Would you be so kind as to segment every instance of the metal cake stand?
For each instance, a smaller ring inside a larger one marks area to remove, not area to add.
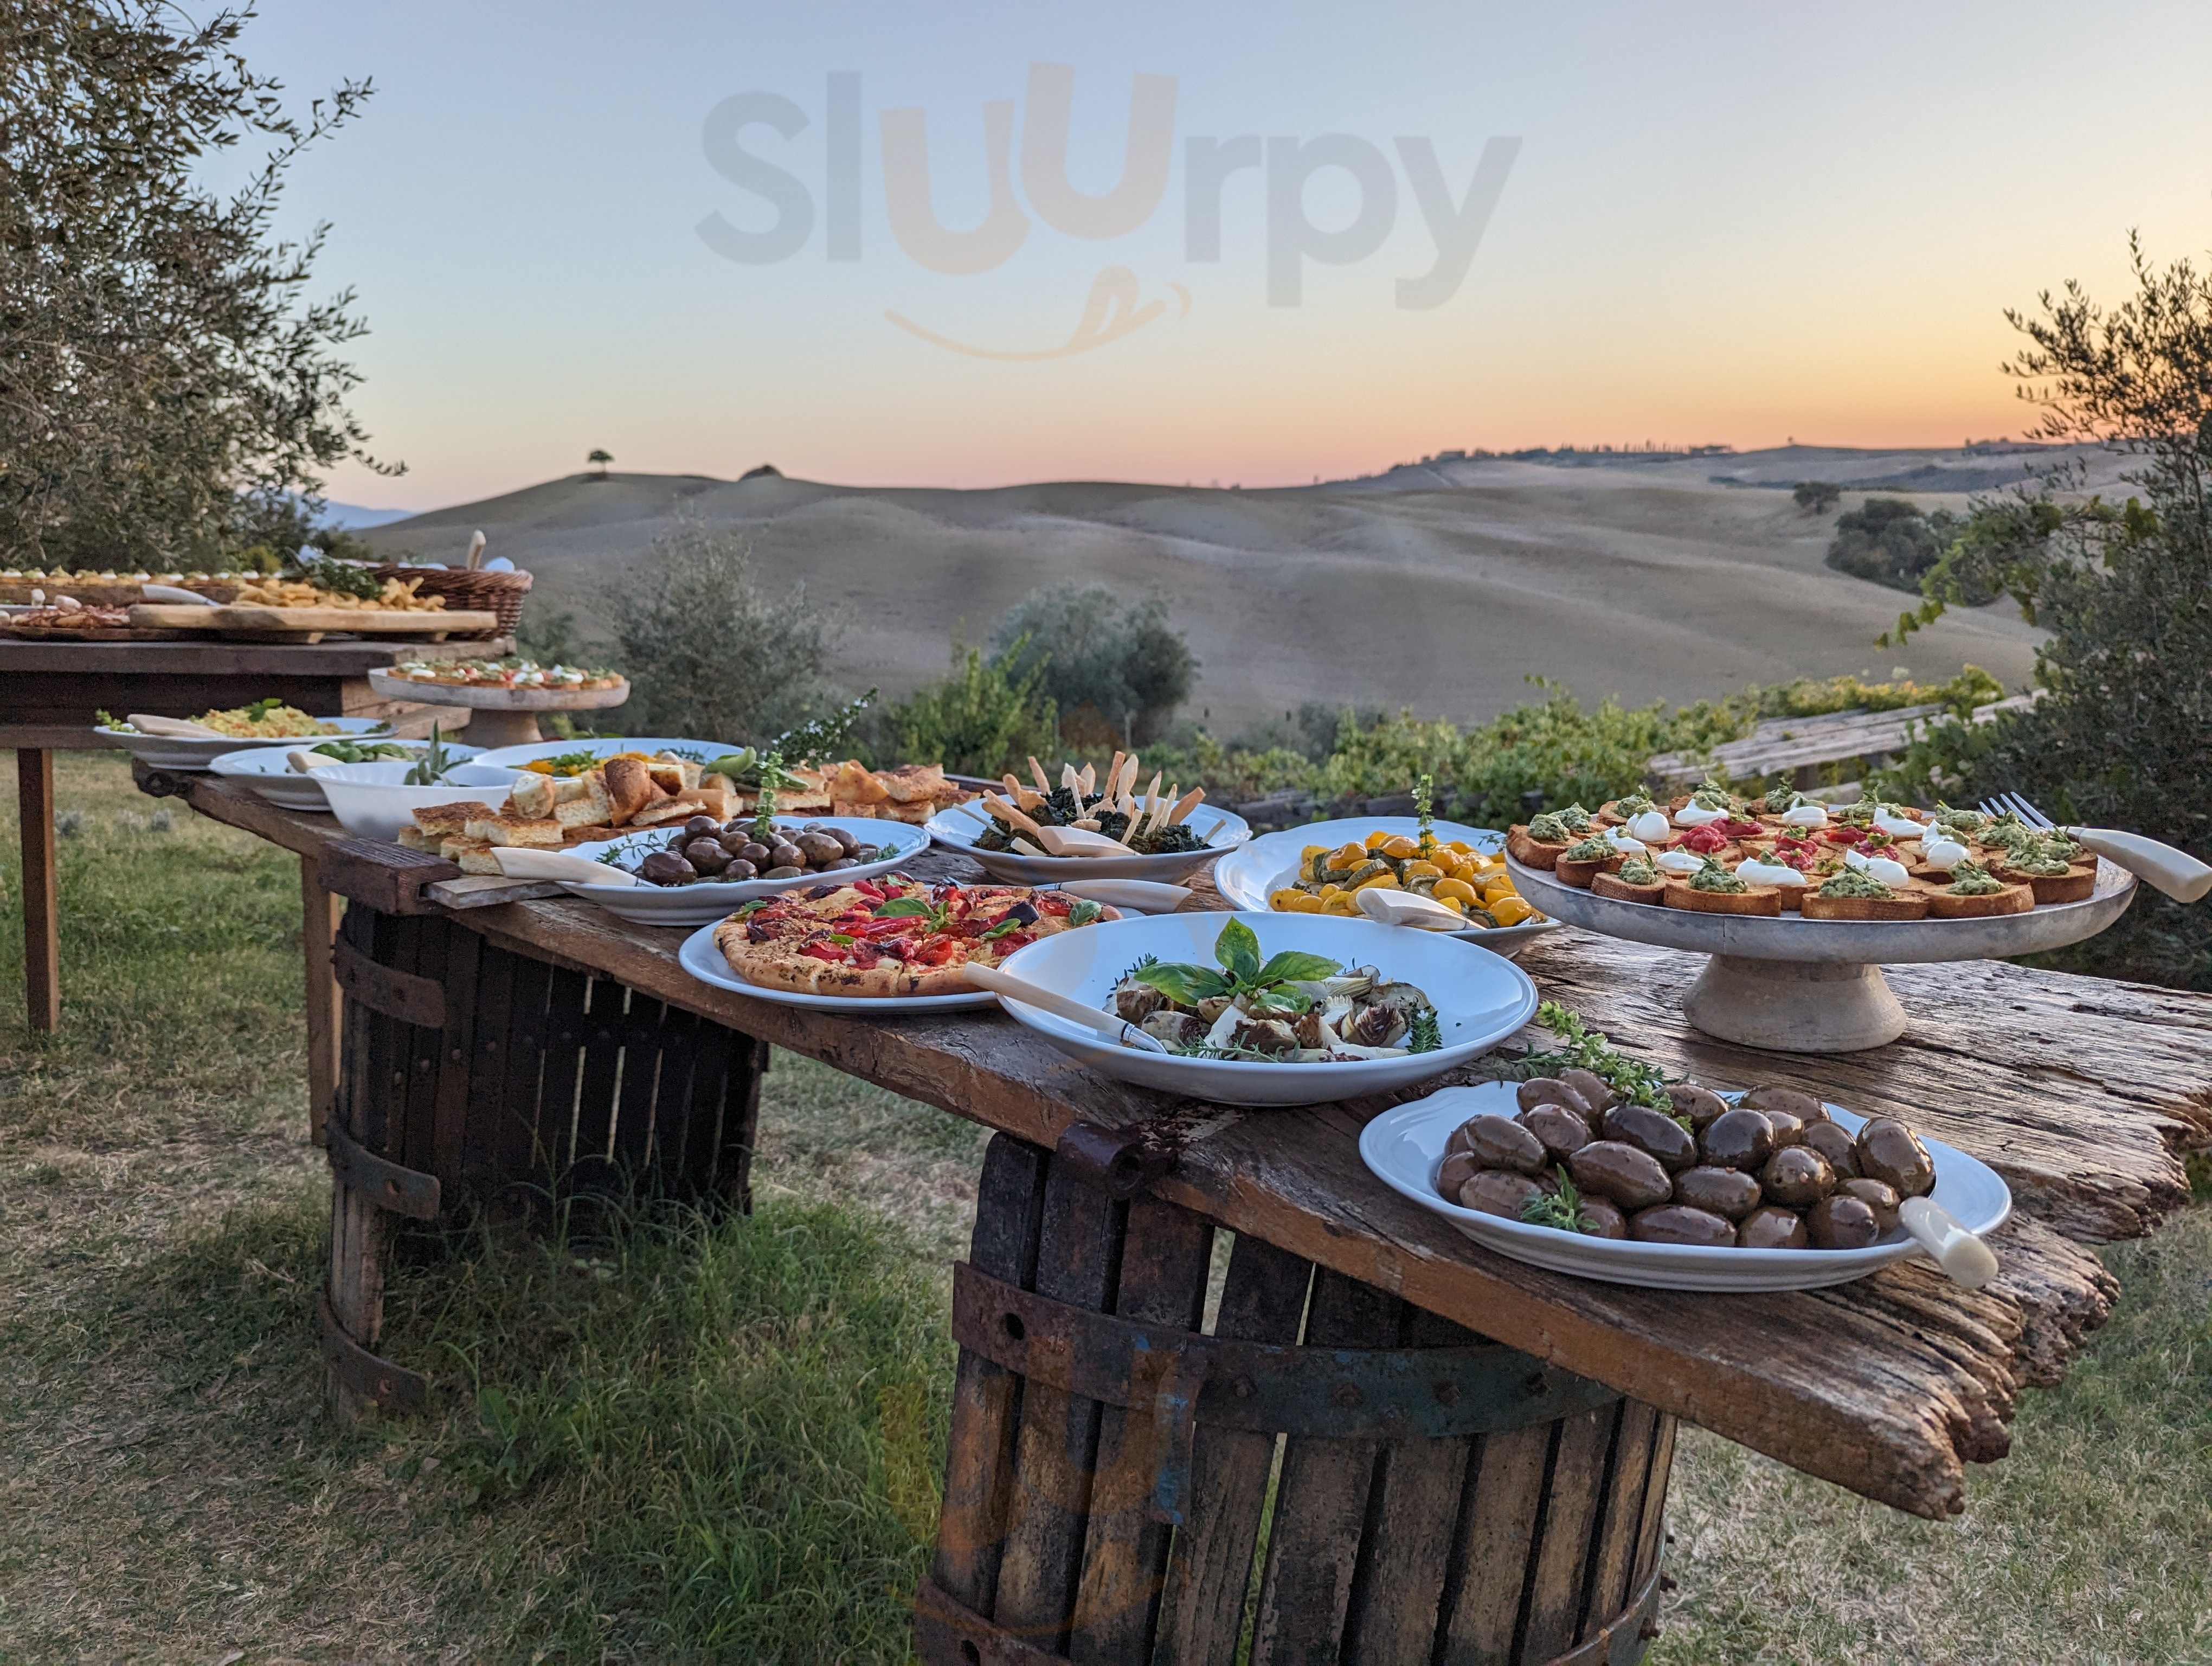
[[[444,684],[392,676],[380,670],[369,671],[370,685],[380,695],[420,704],[469,708],[471,714],[465,721],[469,743],[484,749],[537,743],[541,739],[537,714],[541,712],[594,710],[619,706],[629,698],[628,681],[602,689],[507,688]]]
[[[2100,859],[2095,889],[2083,902],[2040,906],[2024,915],[1952,921],[1840,921],[1714,915],[1602,897],[1509,859],[1510,870],[1522,897],[1555,919],[1613,937],[1710,956],[1706,966],[1684,995],[1682,1009],[1690,1024],[1717,1038],[1753,1047],[1798,1053],[1842,1053],[1879,1046],[1898,1038],[1908,1027],[1907,1015],[1881,975],[1881,965],[2004,958],[2054,949],[2092,937],[2118,921],[2133,899],[2136,876]]]

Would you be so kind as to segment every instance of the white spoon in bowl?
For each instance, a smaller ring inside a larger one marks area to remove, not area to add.
[[[1996,1275],[1999,1267],[1994,1253],[1946,1210],[1926,1197],[1906,1198],[1899,1207],[1899,1224],[1952,1280],[1967,1290],[1979,1289]]]
[[[1000,970],[971,963],[963,968],[967,982],[1002,996],[1051,1012],[1111,1039],[1145,1051],[1167,1055],[1170,1051],[1163,1043],[1113,1014]]]

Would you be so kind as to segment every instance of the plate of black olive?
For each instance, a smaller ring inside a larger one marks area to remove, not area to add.
[[[1384,1183],[1486,1246],[1517,1260],[1593,1280],[1650,1287],[1723,1292],[1809,1289],[1849,1282],[1922,1250],[1899,1219],[1909,1199],[1924,1198],[1978,1238],[2008,1219],[2012,1199],[2002,1178],[1978,1160],[1888,1117],[1867,1118],[1794,1089],[1767,1087],[1723,1094],[1692,1084],[1669,1084],[1668,1110],[1621,1101],[1589,1072],[1569,1070],[1562,1077],[1449,1087],[1382,1114],[1363,1129],[1361,1157]]]
[[[765,831],[753,817],[723,823],[699,815],[675,828],[655,828],[574,848],[571,854],[617,866],[636,876],[641,885],[595,886],[563,882],[564,890],[599,903],[623,919],[649,925],[696,927],[720,921],[744,901],[797,888],[846,882],[891,871],[927,849],[929,837],[920,827],[869,818],[777,818]]]

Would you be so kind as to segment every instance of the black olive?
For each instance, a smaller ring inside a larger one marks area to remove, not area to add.
[[[1705,1161],[1712,1165],[1750,1171],[1763,1167],[1773,1150],[1772,1128],[1761,1113],[1738,1110],[1726,1112],[1705,1128],[1701,1143]]]
[[[1601,1112],[1614,1103],[1617,1097],[1608,1085],[1593,1072],[1578,1067],[1571,1067],[1560,1072],[1559,1079],[1575,1092],[1593,1112]]]
[[[1583,1096],[1558,1078],[1545,1077],[1531,1079],[1520,1084],[1516,1090],[1516,1099],[1520,1109],[1527,1110],[1541,1104],[1562,1104],[1588,1117],[1593,1116],[1596,1109],[1583,1099]]]
[[[1575,1184],[1584,1192],[1605,1197],[1630,1213],[1665,1202],[1672,1194],[1672,1181],[1656,1158],[1637,1147],[1617,1141],[1600,1140],[1581,1147],[1569,1157],[1567,1165]]]
[[[1038,917],[1037,911],[1032,904],[1025,901],[1015,903],[1002,917],[1002,922],[1010,921],[1024,926],[1035,923]]]
[[[1667,1091],[1675,1115],[1687,1117],[1699,1133],[1731,1107],[1711,1090],[1691,1083],[1670,1084]]]
[[[1625,1239],[1627,1235],[1626,1219],[1614,1205],[1602,1198],[1583,1197],[1581,1207],[1585,1225],[1595,1228],[1589,1235],[1611,1239]]]
[[[865,844],[857,844],[852,851],[853,857],[857,864],[865,865],[881,860],[881,848]]]
[[[1484,1166],[1471,1152],[1462,1149],[1449,1152],[1440,1166],[1436,1184],[1439,1194],[1456,1202],[1461,1189]]]
[[[810,866],[821,866],[845,856],[844,848],[837,841],[820,832],[802,832],[793,843]]]
[[[1571,1152],[1591,1142],[1594,1135],[1586,1119],[1578,1112],[1557,1104],[1541,1104],[1522,1111],[1516,1120],[1541,1142],[1549,1158],[1554,1163],[1564,1162]]]
[[[1761,1203],[1763,1192],[1756,1178],[1739,1170],[1698,1165],[1675,1176],[1673,1197],[1680,1203],[1735,1221],[1741,1221]]]
[[[1789,1146],[1777,1151],[1759,1173],[1759,1182],[1765,1196],[1776,1203],[1799,1209],[1808,1207],[1834,1190],[1836,1176],[1823,1156],[1804,1146]]]
[[[742,858],[732,858],[720,876],[726,883],[737,883],[750,880],[757,877],[757,871],[753,863]]]
[[[1862,1175],[1889,1184],[1902,1197],[1927,1195],[1935,1187],[1933,1163],[1924,1146],[1907,1126],[1892,1118],[1877,1118],[1867,1122],[1857,1134],[1858,1166]]]
[[[1790,1210],[1772,1207],[1762,1207],[1752,1212],[1738,1226],[1735,1240],[1741,1248],[1769,1250],[1802,1250],[1810,1248],[1810,1239],[1802,1219]]]
[[[1786,1110],[1768,1110],[1756,1112],[1767,1121],[1771,1128],[1773,1145],[1778,1149],[1801,1144],[1806,1123],[1802,1119]]]
[[[1474,1154],[1482,1167],[1510,1170],[1533,1176],[1543,1173],[1547,1163],[1546,1149],[1537,1137],[1528,1129],[1499,1115],[1480,1115],[1471,1119],[1453,1134],[1452,1146]]]
[[[702,814],[692,817],[684,823],[683,830],[687,839],[714,838],[722,831],[721,824],[709,816]]]
[[[645,857],[638,871],[641,878],[652,884],[666,886],[686,884],[698,878],[696,872],[683,856],[671,851],[659,851]]]
[[[771,847],[749,836],[747,842],[735,854],[739,857],[754,864],[758,867],[770,866]]]
[[[1543,1195],[1543,1189],[1525,1175],[1500,1170],[1484,1170],[1475,1174],[1461,1189],[1457,1200],[1462,1207],[1520,1220],[1528,1202]]]
[[[1768,1084],[1753,1087],[1743,1095],[1741,1103],[1745,1108],[1763,1111],[1783,1111],[1793,1116],[1803,1123],[1809,1124],[1830,1120],[1823,1103],[1815,1095],[1778,1085]]]
[[[1895,1190],[1885,1183],[1869,1178],[1860,1177],[1840,1180],[1837,1190],[1837,1195],[1849,1195],[1866,1203],[1872,1211],[1879,1231],[1887,1231],[1897,1226],[1900,1199]]]
[[[1839,1179],[1858,1176],[1856,1143],[1852,1136],[1832,1121],[1824,1120],[1806,1124],[1802,1142],[1806,1148],[1816,1151],[1827,1160]]]
[[[1654,1156],[1669,1173],[1677,1173],[1696,1164],[1698,1154],[1695,1139],[1669,1116],[1639,1104],[1617,1104],[1604,1111],[1601,1131],[1605,1139],[1631,1145]]]
[[[802,868],[807,865],[805,854],[797,846],[781,842],[770,848],[769,860],[773,866],[790,866]]]
[[[766,879],[782,879],[800,877],[805,873],[805,869],[795,865],[781,865],[769,869],[758,877]]]
[[[1648,1207],[1632,1215],[1628,1223],[1628,1237],[1638,1241],[1713,1247],[1734,1245],[1737,1230],[1729,1219],[1698,1208],[1676,1203]]]
[[[1846,1194],[1834,1194],[1820,1201],[1805,1212],[1804,1223],[1814,1246],[1826,1250],[1849,1250],[1863,1248],[1874,1243],[1881,1231],[1874,1212],[1865,1201]]]
[[[742,858],[751,842],[750,834],[742,830],[725,830],[717,836],[716,841],[732,858]]]
[[[727,867],[730,859],[727,853],[715,839],[702,837],[692,841],[683,848],[682,854],[697,873],[703,876],[719,875]]]
[[[832,872],[856,867],[860,866],[852,857],[842,857],[835,860],[824,864],[820,872]]]
[[[848,855],[857,855],[860,847],[858,838],[848,830],[834,826],[823,827],[822,831],[837,841],[843,848]]]

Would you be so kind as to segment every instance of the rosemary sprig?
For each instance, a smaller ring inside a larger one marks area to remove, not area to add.
[[[1522,1219],[1528,1223],[1582,1234],[1595,1234],[1598,1230],[1597,1222],[1585,1212],[1582,1197],[1563,1166],[1557,1169],[1559,1192],[1531,1198],[1522,1209]]]
[[[1411,1018],[1407,1043],[1407,1053],[1418,1055],[1439,1050],[1442,1046],[1439,1019],[1433,1007],[1423,1007]]]
[[[1674,1115],[1663,1074],[1655,1067],[1628,1058],[1613,1049],[1604,1033],[1589,1028],[1579,1016],[1554,1000],[1540,1004],[1537,1020],[1563,1041],[1564,1046],[1545,1054],[1529,1054],[1518,1062],[1517,1071],[1522,1079],[1539,1074],[1556,1074],[1560,1068],[1580,1067],[1596,1074],[1624,1100]]]

